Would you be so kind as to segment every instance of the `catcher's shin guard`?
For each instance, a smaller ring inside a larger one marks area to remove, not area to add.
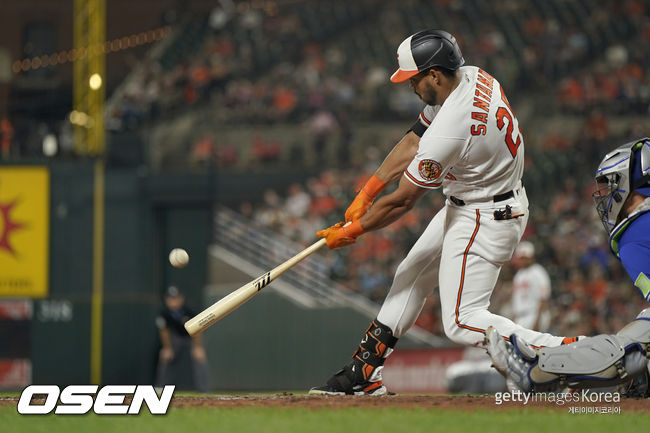
[[[570,345],[538,349],[539,358],[537,364],[529,371],[529,377],[536,385],[536,389],[553,384],[567,385],[573,388],[585,388],[611,386],[624,382],[644,371],[647,364],[646,353],[646,344],[634,341],[619,335],[598,335],[598,336],[586,338]]]
[[[650,344],[650,309],[645,309],[638,315],[636,319],[625,326],[616,335],[601,335],[583,339],[569,346],[539,349],[539,361],[536,367],[531,370],[530,375],[531,379],[536,382],[543,382],[549,379],[549,374],[555,375],[561,381],[575,388],[580,388],[610,386],[626,382],[647,372]]]
[[[351,362],[336,373],[328,380],[325,386],[312,388],[309,394],[360,395],[366,394],[381,395],[386,394],[386,389],[382,381],[381,371],[386,358],[392,351],[396,344],[398,339],[394,337],[391,329],[375,319],[366,331],[359,346],[353,355]]]
[[[631,396],[648,396],[648,360],[650,356],[650,308],[640,313],[634,321],[627,325],[615,335],[601,335],[582,339],[573,344],[534,350],[514,335],[510,337],[510,342],[502,341],[497,334],[491,339],[491,333],[487,333],[488,350],[495,366],[506,378],[508,385],[514,384],[515,388],[526,391],[551,391],[568,386],[572,388],[584,388],[607,387],[625,383],[629,385],[625,394]]]

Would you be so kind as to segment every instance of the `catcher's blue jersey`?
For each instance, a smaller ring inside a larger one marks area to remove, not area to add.
[[[650,212],[647,212],[633,221],[625,230],[619,242],[619,250],[621,262],[628,273],[645,298],[650,302]]]

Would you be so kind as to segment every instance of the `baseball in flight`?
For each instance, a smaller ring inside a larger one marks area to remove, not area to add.
[[[180,248],[175,248],[171,250],[169,256],[169,260],[172,266],[176,268],[183,268],[188,264],[189,260],[189,255],[184,249]]]

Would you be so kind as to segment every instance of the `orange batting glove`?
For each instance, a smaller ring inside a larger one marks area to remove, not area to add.
[[[356,238],[365,232],[358,219],[347,226],[344,222],[338,223],[326,229],[317,232],[317,237],[326,238],[328,248],[333,249],[340,248],[352,244],[356,242]]]
[[[345,221],[347,222],[359,220],[367,211],[372,204],[377,195],[386,187],[385,183],[374,174],[366,183],[354,199],[346,211],[345,216]]]

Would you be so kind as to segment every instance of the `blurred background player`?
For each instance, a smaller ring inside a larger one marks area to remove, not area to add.
[[[545,331],[548,327],[548,316],[547,312],[548,300],[551,294],[551,282],[548,273],[543,266],[535,262],[535,247],[531,242],[522,241],[515,250],[512,261],[514,266],[517,270],[513,278],[512,287],[511,305],[514,322],[528,329]]]
[[[209,388],[209,373],[206,354],[203,344],[201,334],[190,337],[184,327],[185,322],[196,315],[185,304],[185,297],[176,286],[170,286],[165,293],[164,300],[164,306],[156,321],[161,344],[157,375],[156,386],[161,387],[168,384],[177,384],[183,370],[187,368],[190,361],[193,374],[193,388],[200,392],[207,392]]]
[[[528,392],[558,389],[568,386],[572,388],[606,387],[622,383],[629,384],[623,390],[626,395],[649,397],[650,309],[646,307],[635,319],[614,335],[601,334],[595,337],[583,338],[568,346],[535,349],[518,334],[510,335],[509,340],[504,339],[495,328],[490,327],[486,335],[487,348],[496,369],[506,376],[509,389]],[[650,302],[650,180],[650,138],[642,138],[623,145],[605,156],[596,173],[597,190],[593,195],[598,213],[605,228],[610,235],[610,245],[612,252],[622,263],[628,274],[644,298]]]
[[[491,295],[502,265],[510,259],[524,231],[528,216],[528,200],[522,184],[524,146],[519,125],[500,83],[486,72],[476,66],[467,66],[455,38],[443,30],[425,30],[408,36],[397,49],[399,69],[390,77],[393,82],[409,81],[410,87],[426,104],[416,123],[398,143],[350,205],[345,215],[346,225],[339,223],[316,234],[327,239],[330,250],[355,243],[357,237],[368,231],[378,230],[401,218],[427,191],[442,187],[447,200],[397,269],[391,288],[378,315],[366,332],[351,362],[331,377],[324,386],[313,388],[312,393],[339,394],[386,394],[381,375],[384,362],[398,340],[415,322],[428,297],[439,284],[443,325],[447,336],[454,342],[465,345],[480,344],[489,325],[522,333],[537,345],[553,346],[562,344],[563,338],[526,329],[505,318],[488,312]],[[397,180],[399,185],[395,191],[373,202],[386,185]]]

